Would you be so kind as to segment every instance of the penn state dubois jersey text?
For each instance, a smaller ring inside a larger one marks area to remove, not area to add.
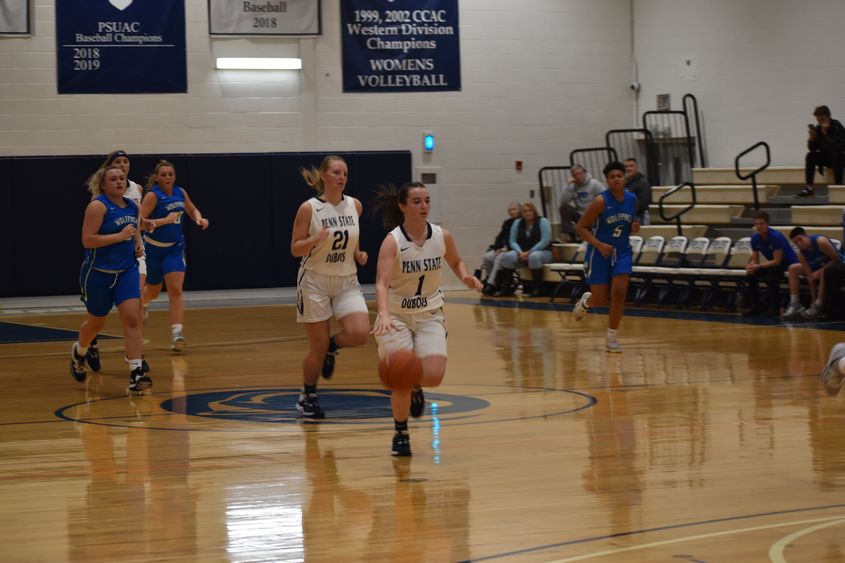
[[[347,276],[356,274],[357,269],[353,255],[358,247],[360,233],[358,212],[353,198],[344,196],[337,206],[316,197],[309,199],[312,211],[308,234],[310,237],[324,228],[329,229],[329,235],[326,240],[316,246],[302,259],[301,267],[321,274],[335,276]]]
[[[635,214],[637,197],[632,193],[625,190],[622,202],[617,200],[610,190],[601,193],[599,197],[604,197],[605,203],[605,210],[598,216],[594,225],[593,234],[599,241],[614,246],[617,256],[623,256],[627,253],[631,253],[630,240],[631,227]]]
[[[109,272],[116,272],[128,270],[136,264],[135,249],[136,239],[133,237],[128,240],[102,247],[87,250],[85,260],[88,266],[97,270]],[[104,195],[99,195],[92,201],[100,201],[107,209],[98,233],[105,235],[118,233],[128,225],[133,225],[137,228],[138,207],[129,198],[122,198],[126,206],[122,207],[115,204]]]
[[[173,186],[171,195],[167,195],[158,185],[154,185],[151,190],[155,195],[157,199],[155,208],[151,214],[149,219],[162,219],[168,216],[172,212],[177,212],[179,215],[174,223],[169,224],[157,227],[153,232],[145,234],[146,237],[162,243],[183,243],[184,239],[183,229],[181,223],[185,208],[184,195],[181,187]]]
[[[445,243],[441,227],[428,223],[428,236],[421,247],[414,244],[401,225],[390,232],[397,245],[397,254],[390,287],[388,293],[388,308],[391,313],[404,314],[415,313],[440,308],[443,304],[441,285],[442,270],[445,263]]]

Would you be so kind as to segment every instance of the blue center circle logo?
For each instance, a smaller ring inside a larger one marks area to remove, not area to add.
[[[295,388],[232,390],[193,394],[163,401],[160,406],[165,411],[220,420],[272,423],[294,423],[302,420],[295,407],[301,391]],[[384,424],[385,419],[392,420],[390,390],[344,389],[322,388],[319,394],[320,404],[327,413],[327,418],[319,420],[321,424],[331,423],[358,424]],[[473,397],[430,392],[426,392],[427,406],[426,414],[454,420],[474,416],[474,412],[486,409],[490,405],[489,401]]]

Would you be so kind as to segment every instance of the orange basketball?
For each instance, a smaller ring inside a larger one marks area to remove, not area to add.
[[[401,390],[413,389],[419,382],[422,376],[422,363],[413,350],[404,349],[394,352],[380,361],[379,366],[379,377],[382,383],[387,387],[392,389]]]

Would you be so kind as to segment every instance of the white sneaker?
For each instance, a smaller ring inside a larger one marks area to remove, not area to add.
[[[804,310],[801,314],[802,317],[809,320],[815,320],[819,313],[815,303],[808,308]]]
[[[839,369],[838,364],[841,359],[845,356],[845,343],[839,343],[834,346],[831,351],[826,365],[822,373],[822,377],[825,385],[826,390],[829,395],[837,395],[841,388],[843,380],[845,376]]]
[[[607,352],[614,353],[621,353],[623,350],[622,346],[619,343],[616,337],[608,336],[606,342],[606,348]]]
[[[175,331],[172,333],[171,344],[171,351],[175,351],[180,352],[187,344],[187,340],[183,335],[182,331]]]
[[[578,301],[574,307],[573,312],[574,319],[577,321],[581,320],[584,316],[589,310],[587,303],[591,296],[591,292],[585,292]]]
[[[783,315],[784,318],[796,318],[800,316],[804,310],[803,306],[797,303],[790,303]]]

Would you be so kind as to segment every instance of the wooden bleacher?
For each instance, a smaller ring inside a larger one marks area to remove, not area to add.
[[[683,215],[684,222],[719,225],[730,224],[732,219],[740,218],[745,210],[745,206],[741,205],[728,205],[697,204],[695,207]],[[659,206],[655,204],[649,207],[649,211],[650,219],[652,224],[662,224],[666,223],[661,217],[659,211]],[[665,213],[670,216],[685,208],[685,205],[668,205],[664,204],[663,208]]]
[[[792,223],[796,225],[807,226],[824,226],[841,225],[842,221],[843,209],[843,205],[796,205],[791,207],[792,219]]]
[[[804,170],[803,166],[771,166],[757,175],[758,186],[762,184],[783,185],[804,185]],[[693,178],[697,188],[700,185],[751,184],[750,180],[744,181],[738,180],[733,166],[723,168],[693,168]],[[828,169],[824,177],[817,176],[817,183],[822,184],[833,184],[833,173]],[[752,172],[754,168],[743,168],[739,170],[744,174]]]
[[[696,198],[697,204],[727,204],[754,205],[753,192],[749,186],[739,185],[696,185]],[[758,187],[758,196],[761,204],[767,203],[769,199],[776,197],[780,189],[780,185],[763,185]],[[683,189],[665,199],[666,204],[689,204],[692,200],[692,191],[687,189]],[[675,186],[653,186],[652,191],[652,200],[656,201]],[[845,189],[843,189],[843,200],[845,200]]]

